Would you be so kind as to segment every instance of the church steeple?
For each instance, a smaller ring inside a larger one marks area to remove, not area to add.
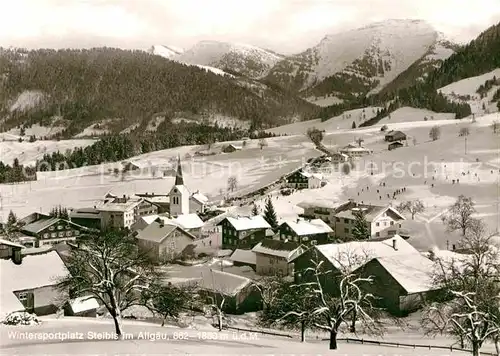
[[[175,185],[184,185],[182,170],[180,156],[179,154],[178,158],[177,171],[175,181]]]

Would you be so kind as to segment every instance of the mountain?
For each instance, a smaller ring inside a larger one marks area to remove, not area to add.
[[[261,78],[267,75],[270,70],[276,63],[285,57],[268,50],[246,44],[242,44],[214,41],[200,41],[191,48],[180,53],[175,53],[170,49],[165,53],[161,48],[153,53],[167,58],[173,60],[188,64],[214,67],[232,73],[236,73],[254,79]],[[162,46],[152,46],[156,48]]]
[[[0,51],[0,63],[6,64],[1,67],[0,116],[4,130],[20,125],[38,124],[43,125],[53,124],[54,120],[65,127],[61,137],[73,137],[95,123],[100,126],[91,128],[102,130],[105,123],[107,132],[120,132],[134,125],[136,130],[143,130],[151,120],[161,117],[161,122],[187,118],[204,122],[208,120],[238,122],[254,128],[266,127],[293,121],[316,118],[319,108],[278,88],[248,79],[215,74],[205,68],[189,66],[140,51],[130,51],[108,48],[98,48],[87,50],[35,50],[24,53],[9,51]]]
[[[306,96],[323,96],[334,95],[342,99],[350,99],[379,91],[418,61],[425,61],[424,57],[428,57],[427,62],[452,54],[448,51],[454,47],[445,43],[434,28],[422,20],[388,20],[383,22],[378,22],[362,28],[325,36],[319,44],[303,52],[286,58],[276,64],[267,77],[267,79],[289,90],[297,91]]]
[[[172,46],[160,45],[153,45],[149,50],[148,52],[152,54],[161,56],[165,58],[170,59],[176,56],[181,55],[184,51],[183,49]]]

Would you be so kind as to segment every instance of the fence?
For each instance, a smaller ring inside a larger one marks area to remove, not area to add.
[[[433,349],[440,349],[452,351],[458,351],[471,353],[473,350],[466,349],[450,346],[433,345],[415,344],[411,344],[395,342],[384,341],[374,340],[370,340],[351,338],[340,338],[336,340],[338,341],[350,343],[357,343],[370,345],[385,346],[401,347],[414,348],[425,348],[430,350]],[[496,356],[496,353],[486,352],[481,352],[482,355]],[[330,341],[326,338],[323,338],[322,341]]]
[[[225,326],[223,327],[224,329],[233,330],[247,332],[258,333],[268,335],[278,336],[290,338],[294,338],[294,336],[289,334],[282,333],[278,333],[261,330],[249,329],[238,328],[236,327]]]

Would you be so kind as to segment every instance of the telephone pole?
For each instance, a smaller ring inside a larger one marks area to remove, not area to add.
[[[465,155],[467,155],[467,135],[463,136],[465,137],[464,143],[465,147]]]

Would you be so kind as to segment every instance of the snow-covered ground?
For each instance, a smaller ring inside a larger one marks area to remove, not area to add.
[[[42,126],[35,124],[30,127],[25,129],[25,137],[22,139],[27,140],[29,136],[33,135],[37,138],[46,137],[48,138],[64,130],[65,126]],[[13,128],[5,133],[20,137],[21,129],[17,128]]]
[[[42,158],[45,153],[49,154],[53,152],[59,151],[63,153],[69,149],[73,149],[77,147],[85,147],[93,144],[96,140],[88,139],[75,139],[71,140],[52,141],[44,140],[39,140],[32,142],[5,141],[0,142],[0,161],[10,165],[16,157],[21,164],[32,164],[38,159]]]
[[[98,136],[103,135],[109,133],[109,130],[105,128],[101,127],[96,127],[96,125],[101,125],[99,124],[92,124],[84,129],[83,131],[78,134],[74,136],[75,138],[88,137]]]
[[[307,101],[316,105],[324,107],[331,106],[331,105],[343,103],[343,100],[334,96],[328,96],[326,97],[310,97],[306,98]]]
[[[464,79],[450,84],[437,90],[446,95],[450,95],[454,94],[463,96],[467,95],[474,96],[480,96],[476,92],[479,87],[484,84],[487,80],[491,80],[494,77],[500,78],[500,67],[490,72],[477,76]]]
[[[146,131],[152,132],[156,131],[158,127],[161,123],[165,121],[165,116],[156,116],[149,121],[147,126]]]
[[[26,90],[20,94],[11,106],[10,109],[11,112],[18,111],[24,111],[35,107],[43,101],[44,97],[44,93],[40,91],[34,90]]]

